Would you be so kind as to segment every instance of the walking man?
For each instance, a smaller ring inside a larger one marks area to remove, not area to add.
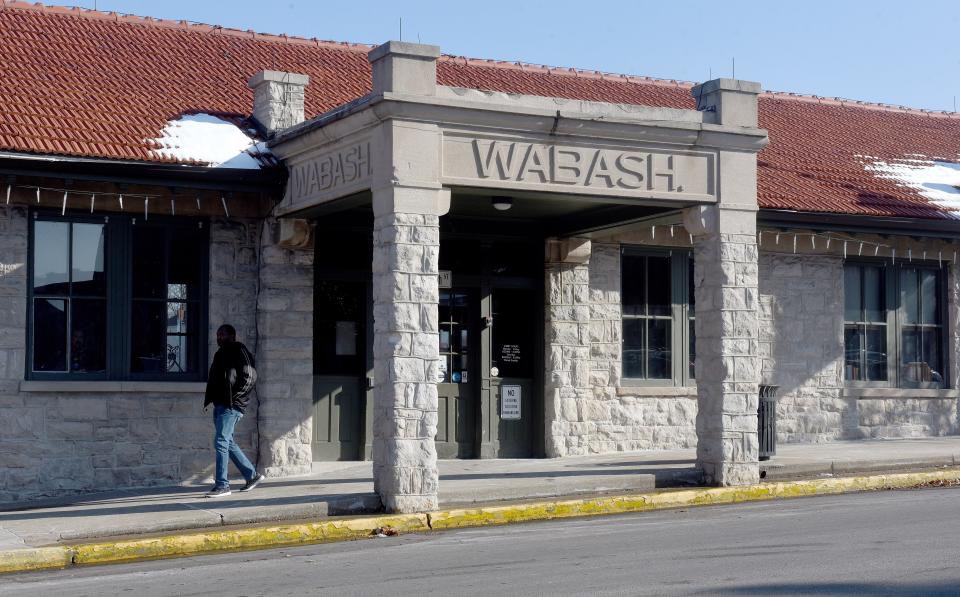
[[[246,481],[240,492],[252,490],[265,478],[263,474],[259,474],[234,440],[233,435],[236,424],[242,418],[249,401],[249,397],[257,378],[253,357],[247,348],[236,340],[236,330],[232,325],[224,324],[216,331],[217,349],[209,372],[204,405],[204,413],[212,403],[215,432],[214,443],[216,459],[215,486],[204,496],[211,498],[231,495],[228,477],[228,460],[233,462]]]

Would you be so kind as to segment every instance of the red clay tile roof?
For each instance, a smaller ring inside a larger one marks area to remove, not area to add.
[[[147,161],[169,161],[153,153],[148,139],[158,138],[167,121],[194,112],[249,115],[253,94],[245,85],[249,77],[263,68],[308,74],[311,80],[305,97],[308,118],[366,94],[370,87],[369,46],[258,34],[205,25],[3,1],[0,18],[0,151]],[[767,92],[760,97],[760,125],[769,131],[770,144],[759,156],[758,196],[762,208],[871,215],[928,218],[951,217],[916,191],[865,171],[866,161],[881,160],[893,162],[913,154],[960,162],[960,116]],[[438,65],[438,82],[446,85],[567,98],[694,109],[689,83],[443,56]]]

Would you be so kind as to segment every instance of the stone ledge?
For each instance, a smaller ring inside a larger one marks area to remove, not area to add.
[[[955,399],[960,397],[960,390],[954,389],[920,389],[898,388],[842,388],[842,397],[849,397],[861,399]]]
[[[22,392],[69,393],[174,393],[204,393],[206,386],[205,382],[169,382],[147,381],[21,381],[18,389]]]
[[[618,397],[624,396],[678,398],[697,398],[697,390],[696,386],[659,386],[637,385],[628,385],[629,381],[627,384],[616,387],[616,393]]]

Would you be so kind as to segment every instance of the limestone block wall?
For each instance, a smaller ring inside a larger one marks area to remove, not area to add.
[[[620,244],[685,247],[680,235],[661,231],[645,231],[593,243],[590,264],[547,264],[546,269],[546,453],[551,457],[650,449],[692,448],[698,443],[695,426],[697,407],[696,388],[638,387],[621,380]],[[762,249],[758,261],[761,381],[781,386],[777,409],[779,443],[805,443],[868,438],[925,437],[959,433],[957,398],[897,396],[895,389],[880,398],[845,394],[843,376],[843,255],[835,243],[833,253],[796,254]],[[960,358],[960,333],[957,322],[960,306],[960,285],[955,265],[948,276],[950,327],[949,357],[952,361],[952,388],[960,386],[956,364]],[[953,254],[944,247],[943,256]]]
[[[552,457],[653,449],[689,448],[696,445],[695,421],[697,409],[696,388],[642,387],[622,384],[621,344],[622,340],[620,289],[620,242],[612,241],[608,243],[593,243],[589,264],[548,264],[546,272],[546,453]]]
[[[888,389],[877,396],[844,389],[843,370],[844,349],[843,328],[843,257],[837,254],[789,254],[777,252],[762,252],[760,256],[762,382],[780,385],[777,409],[778,441],[783,442],[824,442],[843,439],[925,437],[954,434],[958,432],[957,398],[932,395],[917,397],[908,390]],[[946,348],[947,357],[953,364],[952,388],[958,387],[956,362],[960,356],[960,343],[956,323],[960,294],[955,266],[948,268],[947,293],[950,333]],[[941,251],[934,245],[930,245],[929,254]],[[952,254],[944,248],[942,255]]]
[[[784,442],[819,442],[847,438],[856,426],[856,399],[843,399],[843,261],[841,256],[807,256],[761,253],[759,260],[759,279],[761,334],[762,383],[780,385],[777,412],[778,440]]]
[[[0,426],[0,503],[114,488],[173,484],[210,478],[213,470],[212,415],[202,413],[202,386],[187,384],[156,391],[157,384],[142,384],[139,391],[20,391],[24,376],[27,284],[26,274],[28,213],[23,207],[0,208],[0,412],[4,424]],[[255,331],[251,326],[256,284],[256,221],[216,220],[211,221],[210,333],[225,320],[237,326],[241,339],[256,350]],[[256,401],[238,428],[236,438],[252,458],[256,453]]]
[[[268,219],[262,226],[262,241],[259,302],[257,312],[260,341],[257,357],[259,377],[257,389],[260,400],[260,439],[261,463],[268,477],[309,473],[312,465],[311,439],[312,435],[313,349],[313,249],[289,249],[277,245],[278,225],[276,220]]]

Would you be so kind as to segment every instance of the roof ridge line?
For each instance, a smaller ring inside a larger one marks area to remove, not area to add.
[[[165,19],[113,11],[103,11],[74,6],[46,5],[40,2],[31,3],[25,0],[0,0],[0,10],[10,9],[37,12],[47,14],[69,16],[151,26],[188,31],[198,31],[211,32],[254,40],[272,41],[368,52],[376,46],[368,44],[327,40],[282,34],[259,33],[251,29],[244,30],[213,24],[185,20]]]
[[[937,118],[960,119],[960,112],[953,112],[946,110],[931,110],[906,106],[881,103],[847,98],[818,96],[814,94],[805,94],[793,92],[764,90],[760,96],[765,97],[792,100],[803,102],[865,109],[870,110],[926,116]]]

